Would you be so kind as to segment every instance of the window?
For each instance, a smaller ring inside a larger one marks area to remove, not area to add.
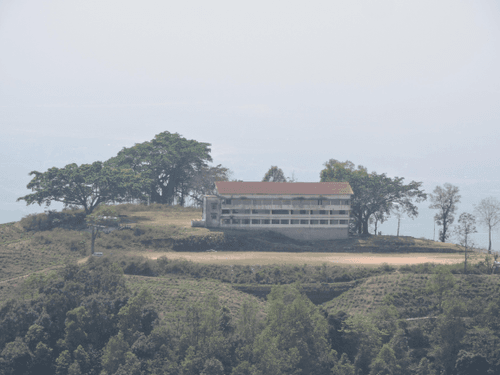
[[[300,220],[292,219],[291,221],[290,219],[290,224],[300,224]]]
[[[330,220],[330,224],[332,225],[336,225],[339,224],[339,220]]]
[[[265,224],[270,224],[270,220],[268,219],[263,219],[262,221],[261,219],[261,224],[267,225]]]
[[[340,205],[341,203],[339,199],[335,199],[331,201],[331,204],[334,205]]]
[[[266,214],[266,215],[270,214],[271,211],[269,210],[252,210],[252,214]]]
[[[348,224],[348,220],[340,220],[340,223],[338,224]]]
[[[242,219],[241,223],[242,221],[242,225],[243,224],[249,225],[250,223],[250,219]]]
[[[230,210],[226,209],[223,209],[222,212],[222,214],[230,214]]]
[[[346,211],[344,210],[340,210],[339,213],[341,215],[345,215],[346,213]]]
[[[349,206],[350,205],[350,201],[349,200],[345,200],[344,202],[344,206],[345,205]]]
[[[320,224],[327,225],[328,224],[328,220],[320,220]]]
[[[260,220],[258,219],[252,219],[252,224],[260,224]]]
[[[282,219],[281,222],[281,224],[285,224],[288,225],[289,224],[289,220],[287,219]]]
[[[240,224],[240,219],[232,219],[232,224]]]
[[[316,225],[319,224],[319,220],[310,220],[310,224],[312,225]]]
[[[240,212],[240,210],[234,210],[233,208],[232,213],[233,214],[239,214]]]
[[[223,219],[223,224],[231,224],[231,220],[229,219]]]
[[[212,210],[217,210],[217,203],[212,203],[211,206]]]
[[[289,213],[289,211],[287,210],[272,210],[272,214],[275,215],[288,215]]]
[[[300,214],[304,214],[304,215],[308,214],[308,211],[306,210],[300,210]]]
[[[291,205],[291,201],[289,200],[283,200],[282,203],[284,205]]]
[[[217,218],[217,214],[216,213],[212,213],[211,216],[211,218],[212,220],[216,220]]]
[[[324,215],[328,214],[328,211],[324,210],[320,210],[319,213],[320,214]]]
[[[301,218],[300,223],[300,224],[305,225],[303,224],[308,225],[309,224],[309,220],[302,220]]]
[[[232,203],[231,204],[231,199],[225,199],[224,198],[223,203],[227,205],[231,205]]]
[[[280,220],[276,219],[273,219],[272,222],[272,224],[280,224]]]
[[[272,204],[272,200],[270,199],[262,199],[258,200],[254,200],[254,205],[258,205],[256,206],[263,205],[270,205]]]

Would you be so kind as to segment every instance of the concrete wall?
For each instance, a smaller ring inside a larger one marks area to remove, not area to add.
[[[260,230],[267,230],[279,233],[293,239],[308,241],[323,240],[348,239],[348,228],[309,228],[311,227],[303,228],[272,228],[272,226],[266,226],[266,228],[258,227],[252,227],[249,226],[245,227],[234,228],[234,229],[251,231]]]
[[[304,240],[308,241],[321,240],[346,239],[348,238],[348,228],[270,228],[270,230],[277,232],[291,238],[298,240]]]
[[[221,199],[217,197],[211,196],[204,196],[204,205],[203,216],[207,227],[212,227],[212,228],[221,226],[220,225]]]

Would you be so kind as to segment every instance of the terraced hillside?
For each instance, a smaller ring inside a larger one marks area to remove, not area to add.
[[[239,310],[244,301],[253,301],[259,305],[261,320],[264,316],[265,301],[249,294],[235,290],[229,284],[214,280],[199,280],[183,277],[146,277],[144,276],[126,275],[126,285],[133,292],[138,292],[142,289],[147,289],[153,297],[154,304],[160,313],[160,317],[167,322],[174,323],[179,315],[184,315],[187,309],[198,303],[200,303],[210,294],[216,295],[219,299],[219,303],[229,309],[232,316],[236,318]]]
[[[338,297],[325,303],[324,307],[330,312],[342,311],[352,314],[367,314],[377,310],[380,306],[392,304],[396,307],[401,317],[408,319],[419,317],[435,316],[439,314],[439,304],[438,295],[429,290],[429,283],[433,276],[432,274],[409,274],[394,272],[394,273],[377,276],[369,277],[359,283]],[[465,301],[478,301],[478,307],[487,305],[500,291],[500,277],[496,275],[453,275],[455,282],[454,288],[446,293],[456,295]]]

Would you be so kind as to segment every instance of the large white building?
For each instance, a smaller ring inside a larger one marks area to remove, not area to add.
[[[278,232],[292,238],[304,240],[320,240],[348,238],[348,229],[350,213],[350,202],[353,192],[348,182],[324,182],[314,183],[296,182],[292,183],[272,182],[216,182],[217,195],[204,196],[202,221],[192,224],[213,228],[228,228],[250,230],[270,230]]]

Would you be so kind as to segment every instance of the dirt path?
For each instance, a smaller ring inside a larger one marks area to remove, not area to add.
[[[241,264],[245,265],[262,264],[321,264],[325,263],[330,264],[359,265],[380,265],[384,263],[392,265],[409,265],[420,264],[429,262],[443,264],[462,263],[464,258],[462,254],[424,253],[405,254],[395,255],[367,253],[297,253],[275,252],[206,252],[202,253],[184,252],[169,252],[161,253],[155,252],[153,253],[143,253],[139,254],[152,259],[156,259],[162,256],[172,259],[184,259],[196,262],[210,264]]]

